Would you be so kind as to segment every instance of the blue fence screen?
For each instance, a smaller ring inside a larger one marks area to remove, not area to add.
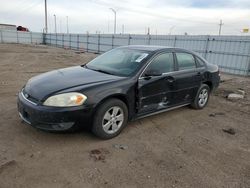
[[[218,65],[223,73],[224,72],[239,75],[250,76],[250,36],[220,36],[198,35],[193,36],[191,35],[135,35],[125,34],[121,35],[119,34],[115,35],[109,34],[67,34],[51,33],[47,34],[30,32],[20,32],[0,30],[0,43],[13,43],[36,44],[44,44],[69,49],[87,52],[102,53],[119,46],[130,45],[157,45],[183,48],[197,52],[211,63]]]

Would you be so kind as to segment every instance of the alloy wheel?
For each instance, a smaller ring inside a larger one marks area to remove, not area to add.
[[[208,99],[208,90],[205,88],[203,88],[200,92],[199,96],[198,101],[199,106],[201,107],[205,106]]]
[[[124,113],[122,109],[118,106],[113,106],[115,107],[112,107],[108,110],[105,113],[102,122],[102,126],[104,131],[109,134],[113,134],[117,132],[121,127],[124,121]]]

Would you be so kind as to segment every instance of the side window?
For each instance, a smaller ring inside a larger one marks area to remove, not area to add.
[[[174,65],[173,54],[171,53],[163,53],[165,54],[161,54],[154,58],[150,65],[148,66],[147,70],[154,71],[158,71],[156,72],[163,74],[161,73],[165,73],[170,72],[174,70]]]
[[[204,61],[197,57],[196,58],[197,66],[200,67],[204,67],[205,65]]]
[[[178,64],[179,70],[183,70],[196,68],[196,65],[195,60],[192,54],[184,53],[176,53],[177,60]]]

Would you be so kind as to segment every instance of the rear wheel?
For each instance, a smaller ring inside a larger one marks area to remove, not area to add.
[[[210,89],[208,85],[204,84],[202,84],[198,91],[194,100],[191,105],[192,107],[196,109],[200,109],[204,108],[207,104],[209,99],[210,93]]]
[[[121,100],[115,99],[109,99],[99,106],[95,114],[94,120],[93,123],[92,132],[97,136],[103,139],[109,139],[114,137],[118,135],[126,125],[128,120],[128,112],[127,107]]]

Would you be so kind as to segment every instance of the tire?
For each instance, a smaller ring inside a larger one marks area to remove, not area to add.
[[[97,137],[104,139],[110,139],[118,135],[119,135],[123,128],[127,125],[128,119],[128,111],[127,107],[125,103],[118,99],[113,98],[106,101],[98,107],[98,108],[94,116],[92,131]]]
[[[204,84],[202,84],[198,90],[198,91],[194,100],[191,104],[191,106],[195,109],[203,109],[207,104],[209,100],[210,94],[210,89],[208,85]]]

